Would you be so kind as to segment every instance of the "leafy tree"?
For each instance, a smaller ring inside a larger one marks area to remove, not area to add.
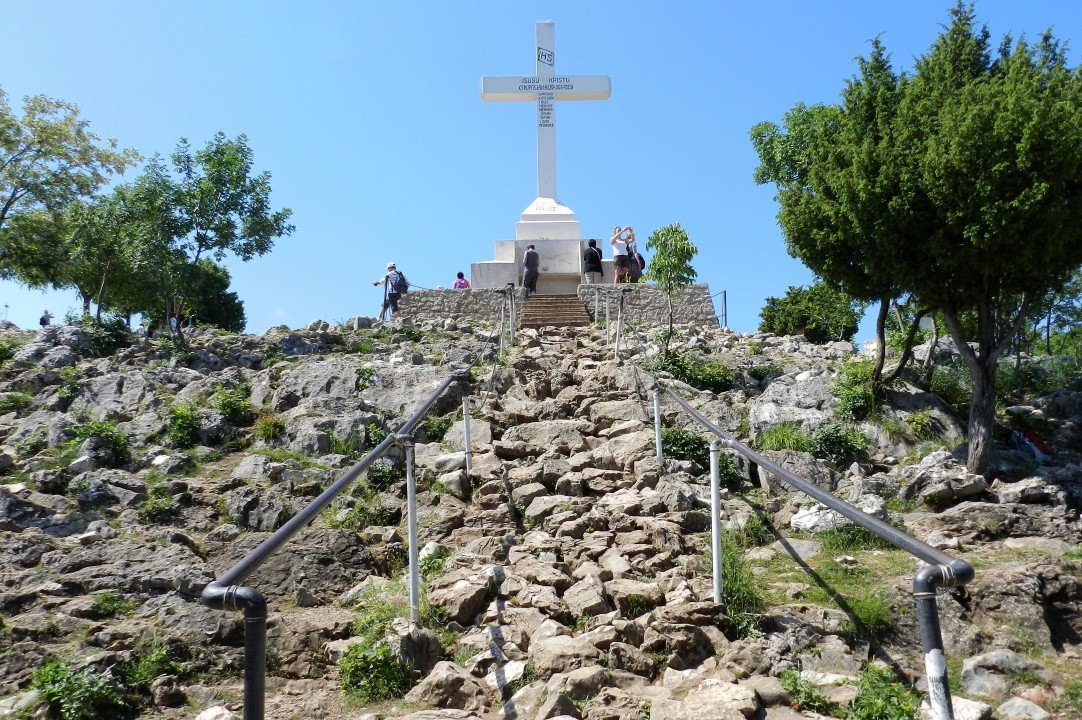
[[[141,203],[147,229],[135,263],[155,292],[166,317],[184,317],[195,297],[202,293],[206,302],[208,292],[224,300],[224,288],[207,290],[221,280],[200,261],[210,259],[220,262],[231,253],[246,261],[270,251],[276,238],[293,233],[294,226],[288,223],[291,209],[272,210],[270,204],[270,172],[252,174],[253,154],[243,134],[232,140],[219,132],[200,150],[193,152],[187,140],[182,138],[171,158],[172,173],[160,156],[152,159],[137,182],[136,195]],[[229,326],[243,325],[243,312],[235,302],[235,294],[221,320]]]
[[[851,341],[856,332],[863,309],[860,303],[820,280],[809,287],[789,287],[784,298],[768,297],[760,315],[762,320],[758,330],[783,335],[792,335],[802,331],[809,341],[819,344],[840,340]]]
[[[51,215],[61,212],[73,199],[90,196],[107,181],[111,174],[120,173],[140,159],[134,149],[119,150],[115,139],[104,142],[88,130],[89,122],[80,117],[78,106],[42,96],[29,97],[24,100],[22,117],[16,117],[7,101],[6,93],[0,87],[0,273],[7,277],[40,277],[44,263],[52,256],[41,243],[50,239],[44,228]]]
[[[76,287],[82,300],[84,315],[89,315],[92,300],[97,305],[96,318],[100,323],[102,310],[107,302],[112,281],[118,284],[135,281],[131,266],[131,250],[135,245],[133,234],[139,231],[138,211],[131,202],[125,187],[121,185],[109,196],[99,196],[87,201],[77,199],[70,204],[64,213],[63,262],[58,264],[53,284],[60,287]]]
[[[674,223],[654,231],[646,242],[646,249],[654,251],[654,256],[643,278],[648,282],[653,282],[667,299],[669,326],[665,339],[663,353],[667,355],[669,342],[673,332],[674,301],[680,298],[684,289],[694,281],[697,275],[690,263],[698,251],[690,240],[688,234],[679,223]]]
[[[1062,291],[1082,257],[1082,135],[1082,74],[1067,67],[1062,46],[1046,32],[1036,44],[1005,39],[993,57],[987,29],[976,27],[972,8],[959,3],[951,10],[951,23],[917,62],[913,74],[896,79],[877,40],[871,58],[861,62],[861,75],[848,83],[841,106],[814,111],[797,105],[784,130],[764,124],[752,132],[762,163],[755,177],[778,185],[779,219],[791,251],[828,282],[835,282],[859,300],[883,299],[910,292],[924,307],[939,311],[972,376],[973,390],[969,424],[969,470],[982,473],[989,465],[994,414],[996,361],[1047,291]],[[973,317],[975,332],[969,337],[962,326],[966,316]]]
[[[1031,326],[1023,331],[1020,341],[1021,349],[1026,349],[1030,352],[1043,352],[1048,355],[1057,354],[1069,354],[1075,356],[1082,354],[1082,279],[1082,270],[1076,270],[1071,279],[1061,291],[1048,291],[1039,303],[1039,308],[1031,318]]]
[[[246,322],[244,307],[236,292],[228,291],[231,278],[227,270],[205,257],[197,262],[193,285],[188,296],[189,313],[202,325],[209,325],[233,332],[243,332]]]
[[[758,183],[775,182],[781,207],[778,217],[786,237],[789,253],[856,300],[880,303],[876,325],[878,349],[871,381],[877,388],[890,382],[882,379],[885,356],[885,322],[891,303],[905,292],[890,271],[888,249],[903,241],[890,219],[892,201],[897,194],[898,173],[893,163],[894,144],[891,120],[901,99],[900,78],[894,73],[883,45],[875,38],[870,58],[859,60],[859,76],[848,80],[839,106],[797,104],[784,118],[784,131],[772,123],[762,123],[752,128],[751,139],[762,161],[754,176]],[[900,362],[892,377],[903,368]]]

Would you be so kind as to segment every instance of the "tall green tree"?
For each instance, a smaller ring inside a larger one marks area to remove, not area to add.
[[[647,240],[646,249],[653,251],[654,256],[643,278],[648,282],[653,282],[666,298],[668,310],[668,329],[662,351],[667,355],[669,342],[673,333],[674,302],[678,301],[686,287],[693,283],[697,275],[691,264],[697,250],[680,223],[673,223],[654,231]]]
[[[82,300],[84,315],[90,313],[91,302],[96,304],[96,319],[100,322],[103,308],[108,302],[114,284],[137,282],[131,263],[133,248],[137,246],[135,235],[141,230],[139,211],[133,204],[125,187],[121,185],[109,195],[96,197],[88,201],[75,199],[63,213],[63,234],[61,246],[65,259],[58,265],[55,286],[76,288]]]
[[[791,335],[801,333],[812,343],[819,344],[842,340],[851,341],[857,330],[863,307],[860,302],[854,300],[843,292],[820,280],[809,287],[790,286],[783,298],[768,297],[760,314],[761,322],[758,330],[783,335]]]
[[[898,193],[899,175],[893,159],[895,151],[893,121],[901,96],[901,79],[891,67],[886,49],[876,37],[869,58],[858,58],[859,74],[846,82],[840,106],[798,104],[784,117],[783,128],[771,123],[760,123],[751,130],[751,139],[762,161],[755,173],[757,183],[776,183],[781,207],[778,218],[785,233],[789,253],[848,295],[862,303],[879,303],[876,325],[878,347],[871,379],[874,385],[882,384],[886,317],[893,301],[905,293],[890,271],[888,250],[904,240],[891,220],[892,204]],[[891,375],[901,371],[900,364]]]
[[[231,254],[245,261],[269,252],[277,238],[291,234],[295,228],[289,221],[290,209],[272,210],[269,197],[271,189],[269,172],[253,173],[253,154],[243,134],[232,140],[219,132],[201,149],[194,152],[186,139],[181,140],[171,158],[171,170],[159,156],[151,159],[137,183],[149,230],[140,265],[162,294],[166,316],[184,316],[191,298],[196,294],[200,280],[199,262],[205,258],[220,262]]]
[[[776,182],[781,210],[778,217],[791,251],[829,282],[837,282],[857,298],[910,293],[924,306],[940,313],[973,378],[973,399],[969,419],[969,470],[982,473],[988,467],[995,407],[995,363],[1046,292],[1061,290],[1082,262],[1082,74],[1068,67],[1061,44],[1047,32],[1034,44],[1008,38],[992,52],[987,29],[977,27],[972,7],[958,3],[951,11],[949,24],[911,73],[892,85],[886,72],[873,73],[881,84],[871,82],[863,70],[886,59],[876,42],[871,59],[862,64],[862,75],[850,83],[840,107],[819,111],[832,120],[796,134],[760,125],[752,132],[762,163],[757,179],[762,182]],[[976,319],[972,338],[963,329],[964,317]],[[868,284],[849,281],[858,265]],[[866,103],[856,104],[848,94],[856,91]],[[881,170],[876,175],[867,171],[866,159]],[[844,191],[846,187],[866,188],[869,194]]]
[[[141,158],[132,148],[120,150],[115,140],[104,141],[89,130],[89,122],[81,117],[77,105],[43,96],[28,97],[24,100],[22,117],[17,116],[8,103],[6,93],[0,87],[0,275],[38,283],[49,274],[48,262],[55,257],[41,244],[56,238],[44,225],[76,199],[90,197],[114,175],[122,172]]]

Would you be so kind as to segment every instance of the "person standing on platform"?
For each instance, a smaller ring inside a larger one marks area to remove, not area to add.
[[[591,285],[600,283],[603,271],[601,251],[597,247],[596,240],[590,239],[588,242],[588,247],[584,254],[584,271],[586,278],[586,284]]]
[[[627,282],[634,284],[641,282],[644,264],[641,254],[639,254],[635,240],[634,233],[631,232],[627,241],[627,247],[629,262],[629,272]]]
[[[526,289],[526,294],[527,298],[531,293],[537,294],[537,290],[536,285],[539,274],[539,254],[537,253],[533,244],[529,244],[523,258],[523,285]]]
[[[398,271],[394,262],[388,262],[387,267],[387,272],[384,277],[372,282],[373,286],[384,284],[385,293],[383,305],[379,318],[381,322],[389,309],[392,315],[398,312],[398,302],[401,296],[408,289],[408,282],[402,272]]]
[[[610,240],[613,250],[614,280],[613,284],[627,282],[627,279],[630,267],[627,246],[626,234],[631,231],[631,227],[623,228],[617,226],[614,230]]]

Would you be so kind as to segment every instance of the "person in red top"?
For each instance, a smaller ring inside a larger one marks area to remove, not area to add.
[[[464,273],[460,271],[457,274],[457,279],[454,281],[453,286],[454,289],[470,289],[470,284],[464,277]]]

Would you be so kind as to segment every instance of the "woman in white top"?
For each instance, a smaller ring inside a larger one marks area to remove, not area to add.
[[[627,248],[627,240],[624,234],[631,231],[631,227],[623,228],[617,226],[614,230],[610,241],[613,251],[614,279],[613,284],[625,282],[629,272],[630,266]]]

